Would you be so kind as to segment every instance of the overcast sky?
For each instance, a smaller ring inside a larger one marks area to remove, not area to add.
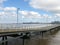
[[[0,23],[16,23],[17,21],[17,8],[19,8],[18,13],[18,21],[19,23],[24,22],[47,22],[56,21],[60,21],[60,0],[0,0]]]

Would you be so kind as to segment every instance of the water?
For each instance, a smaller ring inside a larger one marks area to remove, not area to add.
[[[31,39],[26,39],[24,43],[24,45],[60,45],[60,31],[53,31],[51,34],[45,33],[42,39],[41,35],[36,35],[35,37],[31,37]],[[21,38],[17,37],[19,38],[8,37],[8,45],[22,45],[23,42]],[[1,43],[0,41],[0,45],[3,45]]]

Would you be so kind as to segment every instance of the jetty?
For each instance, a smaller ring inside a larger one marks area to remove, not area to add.
[[[9,25],[11,26],[7,25],[7,27],[3,27],[5,26],[3,25],[4,26],[0,25],[0,37],[2,37],[3,44],[2,42],[3,45],[4,43],[5,41],[6,43],[6,45],[7,45],[7,41],[5,40],[7,40],[7,36],[15,37],[19,37],[18,36],[23,39],[23,43],[24,42],[24,38],[25,39],[31,38],[30,37],[32,33],[30,32],[39,32],[42,36],[43,38],[43,34],[46,32],[50,32],[51,34],[52,31],[59,30],[60,28],[60,24],[50,24],[52,25],[42,26],[44,27],[40,26],[33,26],[35,27],[28,26],[30,27],[26,26],[28,27],[21,26],[23,27],[19,27],[16,25]],[[23,44],[23,45],[24,45],[25,44]]]

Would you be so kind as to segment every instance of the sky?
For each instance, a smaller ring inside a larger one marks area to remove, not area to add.
[[[27,22],[41,22],[45,23],[55,21],[60,21],[60,0],[0,0],[0,23],[17,23],[17,15],[18,15],[18,23]],[[18,14],[17,14],[17,10],[18,10]]]

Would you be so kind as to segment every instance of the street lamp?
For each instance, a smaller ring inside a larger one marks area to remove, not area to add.
[[[18,23],[18,14],[19,8],[17,8],[17,25]]]

